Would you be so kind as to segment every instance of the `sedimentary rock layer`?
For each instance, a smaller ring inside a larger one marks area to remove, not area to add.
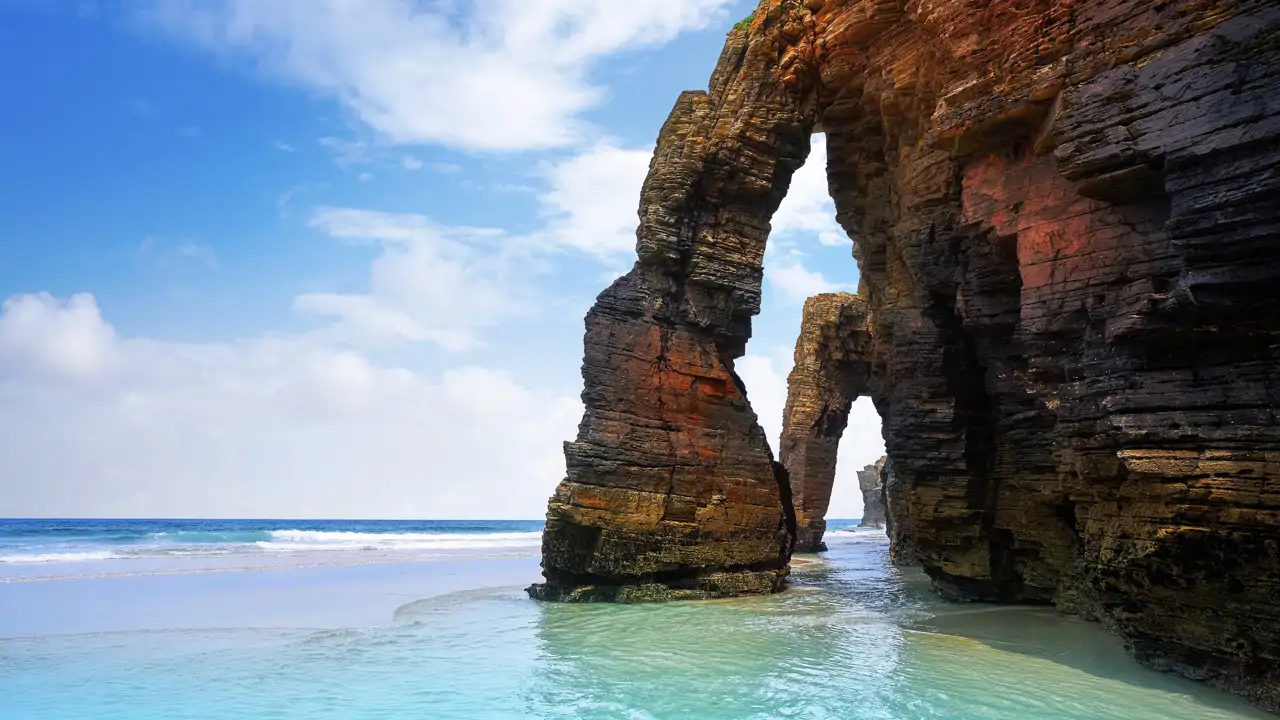
[[[809,149],[814,110],[800,106],[801,93],[779,73],[781,42],[749,43],[745,31],[734,31],[724,51],[708,92],[684,92],[662,129],[641,198],[636,266],[601,294],[586,319],[583,401],[587,407],[576,441],[566,444],[567,476],[551,499],[543,542],[544,583],[529,589],[535,597],[565,600],[631,600],[723,596],[774,591],[788,572],[795,525],[786,473],[775,460],[733,364],[745,351],[751,319],[759,310],[763,257],[770,220]]]
[[[884,500],[887,458],[882,458],[878,461],[857,472],[860,490],[862,494],[864,505],[863,515],[859,527],[886,528],[885,500]]]
[[[835,475],[838,443],[846,427],[852,402],[859,396],[868,394],[869,366],[865,359],[869,353],[866,303],[853,294],[833,293],[808,298],[804,306],[801,329],[794,355],[794,366],[788,378],[788,396],[784,412],[780,459],[788,473],[796,517],[796,552],[817,552],[826,548],[822,540]]]
[[[1280,433],[1275,413],[1280,403],[1280,306],[1273,286],[1280,273],[1280,6],[1255,2],[902,3],[887,25],[866,29],[872,3],[844,3],[825,25],[822,122],[829,139],[829,176],[841,223],[853,234],[871,320],[876,392],[900,502],[890,501],[896,558],[919,561],[946,595],[969,599],[1045,602],[1100,620],[1123,635],[1140,659],[1245,693],[1272,708],[1280,705]]]
[[[912,566],[920,564],[916,552],[915,541],[916,535],[915,526],[910,512],[909,503],[911,498],[910,489],[904,479],[898,476],[894,471],[892,458],[886,457],[882,475],[883,487],[882,496],[884,505],[885,528],[890,540],[890,559],[895,565]]]
[[[895,558],[919,561],[943,593],[959,598],[1048,603],[1105,622],[1146,662],[1235,690],[1280,709],[1280,303],[1280,5],[1260,0],[765,0],[746,30],[732,33],[708,94],[685,94],[663,132],[643,198],[637,267],[604,294],[588,318],[583,430],[568,449],[569,475],[550,507],[544,559],[548,594],[650,583],[714,594],[772,589],[786,572],[788,481],[777,473],[731,362],[742,353],[756,309],[766,224],[817,126],[828,135],[828,177],[840,222],[853,239],[867,311],[869,392],[882,416],[891,470],[885,491]],[[712,580],[727,571],[743,584]]]

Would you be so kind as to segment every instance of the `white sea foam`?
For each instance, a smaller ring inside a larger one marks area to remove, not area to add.
[[[885,530],[877,528],[870,528],[851,527],[834,530],[829,530],[825,535],[825,539],[828,543],[835,542],[847,544],[887,545],[889,540]]]
[[[113,552],[105,551],[84,551],[80,552],[42,553],[22,553],[10,555],[0,555],[0,563],[13,564],[64,563],[107,560],[120,557]]]
[[[435,554],[442,552],[508,550],[532,550],[540,545],[541,532],[455,533],[372,533],[304,530],[276,530],[253,534],[270,540],[212,543],[204,539],[183,543],[174,536],[153,535],[153,542],[106,549],[92,546],[48,548],[29,547],[0,550],[0,564],[54,564],[166,558],[189,558],[311,553],[359,552]]]
[[[514,548],[531,548],[540,545],[541,532],[479,533],[374,533],[298,530],[278,530],[270,532],[273,540],[257,542],[256,546],[265,550],[292,552],[300,551],[347,550],[448,550]]]

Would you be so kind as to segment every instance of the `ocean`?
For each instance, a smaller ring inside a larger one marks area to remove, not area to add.
[[[797,558],[789,590],[772,597],[651,605],[549,605],[530,601],[522,589],[538,579],[539,522],[165,521],[0,521],[0,718],[16,720],[261,720],[459,718],[810,719],[1117,720],[1265,718],[1270,716],[1202,685],[1142,668],[1126,655],[1119,641],[1091,624],[1041,608],[946,603],[932,593],[922,572],[890,566],[884,533],[856,528],[854,521],[832,521],[827,554]]]
[[[324,520],[0,520],[0,580],[100,577],[212,570],[243,570],[316,564],[358,564],[439,558],[467,554],[536,549],[540,544],[541,521],[346,521]]]

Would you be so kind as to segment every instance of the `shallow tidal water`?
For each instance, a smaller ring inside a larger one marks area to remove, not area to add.
[[[356,604],[361,581],[382,589],[366,601],[371,607],[386,606],[380,620],[358,624],[322,621],[318,627],[270,626],[245,603],[241,627],[217,615],[218,629],[202,628],[196,612],[184,626],[169,614],[165,628],[147,626],[145,610],[100,626],[134,627],[114,631],[23,636],[12,617],[0,629],[0,698],[0,718],[37,720],[236,720],[467,718],[782,718],[1118,720],[1272,718],[1210,688],[1138,667],[1115,640],[1089,624],[1040,609],[948,604],[934,597],[921,574],[890,567],[882,534],[850,531],[832,534],[829,554],[797,563],[791,590],[774,597],[657,605],[547,605],[529,601],[520,588],[537,577],[534,552],[496,564],[485,558],[377,565],[369,576],[352,575],[351,567],[221,574],[270,607],[288,606],[293,588],[306,587],[301,605],[323,602],[327,582],[335,602]],[[0,583],[0,604],[21,598],[22,613],[40,613],[36,596],[77,595],[84,613],[95,613],[95,597],[118,597],[133,579]],[[145,578],[150,603],[195,603],[189,587],[165,598],[167,578]],[[476,577],[475,587],[459,588],[459,577]]]

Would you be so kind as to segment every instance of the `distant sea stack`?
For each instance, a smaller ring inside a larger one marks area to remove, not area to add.
[[[584,415],[578,438],[566,447],[568,474],[549,505],[539,597],[566,600],[645,600],[771,592],[782,587],[793,550],[820,542],[818,479],[843,427],[839,412],[854,395],[870,396],[882,417],[889,464],[886,518],[895,561],[918,563],[947,598],[1053,604],[1117,631],[1140,661],[1239,692],[1265,707],[1280,709],[1280,179],[1280,3],[1261,0],[931,0],[767,0],[730,35],[707,92],[683,93],[661,133],[641,198],[636,265],[598,298],[586,321]],[[837,329],[815,336],[813,376],[789,403],[787,431],[776,463],[733,364],[744,354],[759,300],[769,222],[817,131],[826,133],[830,190],[862,275],[859,291],[806,314]],[[821,375],[832,361],[866,369],[860,385],[829,387]]]
[[[800,331],[795,350],[793,368],[788,378],[788,396],[784,412],[780,459],[788,474],[797,525],[795,552],[810,553],[824,550],[825,519],[835,479],[838,444],[846,427],[852,402],[859,396],[868,394],[870,337],[867,331],[867,306],[864,300],[853,294],[835,293],[814,296],[805,301]]]
[[[876,528],[886,528],[886,517],[884,497],[885,486],[886,464],[887,458],[882,458],[878,461],[857,472],[860,490],[862,494],[864,505],[863,516],[860,523],[860,527]]]

